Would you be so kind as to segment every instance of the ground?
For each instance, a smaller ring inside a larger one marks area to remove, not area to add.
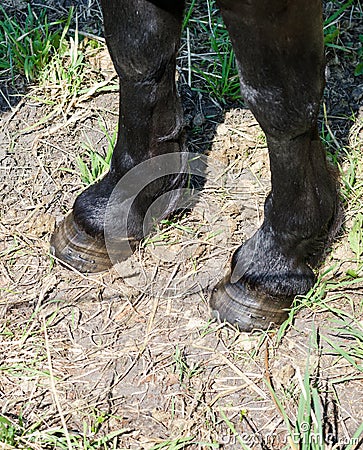
[[[183,45],[178,62],[180,90],[186,112],[189,150],[206,156],[208,165],[195,207],[160,224],[129,259],[100,275],[84,275],[60,266],[49,254],[49,240],[55,226],[71,208],[75,197],[84,187],[76,157],[88,150],[106,153],[117,119],[117,81],[105,49],[99,48],[87,54],[88,76],[75,94],[59,82],[25,85],[20,77],[15,84],[3,79],[0,152],[2,185],[0,208],[0,429],[6,437],[0,448],[44,449],[53,448],[177,449],[182,448],[268,449],[293,448],[358,448],[362,442],[356,432],[363,423],[362,354],[362,273],[350,234],[360,208],[361,197],[343,201],[345,216],[337,240],[332,243],[315,288],[306,297],[297,300],[289,321],[278,330],[248,334],[209,320],[208,299],[211,289],[227,270],[231,254],[262,223],[264,199],[269,191],[269,163],[264,135],[254,117],[241,101],[222,105],[208,95],[187,87],[187,45]],[[344,147],[359,153],[363,141],[362,78],[353,75],[356,60],[341,57],[338,49],[329,46],[325,104],[328,112],[322,111],[322,126],[329,148]],[[100,34],[99,9],[93,3],[91,10],[82,3],[78,5],[80,28],[87,25],[88,34]],[[340,23],[353,42],[362,31],[362,23],[355,19],[356,10],[350,9]],[[353,164],[348,155],[330,152],[341,168],[343,197]],[[49,10],[65,14],[68,4],[47,1]],[[24,11],[25,3],[5,1],[8,10]],[[355,167],[354,180],[363,180],[361,167]],[[327,3],[326,14],[335,5]],[[10,442],[11,426],[15,440]]]

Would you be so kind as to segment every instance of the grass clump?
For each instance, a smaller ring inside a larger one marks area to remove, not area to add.
[[[0,75],[10,74],[13,81],[18,74],[24,75],[29,82],[36,81],[39,86],[38,90],[42,93],[32,100],[52,106],[56,106],[56,110],[68,113],[76,98],[84,94],[89,94],[89,88],[99,81],[98,74],[94,74],[88,63],[88,57],[92,55],[99,50],[101,46],[97,40],[80,37],[77,24],[73,37],[69,35],[70,27],[74,13],[74,7],[69,8],[68,17],[50,22],[44,8],[37,13],[28,5],[26,17],[21,23],[15,18],[10,17],[2,6],[0,6]]]
[[[82,96],[86,99],[93,95],[99,81],[99,74],[97,70],[93,70],[89,63],[89,57],[98,52],[100,48],[99,42],[87,38],[82,39],[76,28],[73,38],[72,35],[63,40],[63,51],[55,55],[44,68],[40,76],[40,83],[42,91],[40,101],[47,104],[52,104],[59,106],[67,113]]]
[[[189,72],[188,81],[193,90],[205,93],[211,96],[220,103],[225,105],[232,102],[241,101],[240,85],[236,61],[233,49],[230,40],[228,32],[218,11],[216,4],[214,0],[207,0],[201,9],[197,9],[194,0],[187,11],[183,25],[184,32],[188,48],[188,53],[187,57],[189,65]],[[201,44],[201,35],[206,36],[206,41]],[[194,40],[197,44],[194,50]]]
[[[49,23],[45,8],[37,15],[28,3],[27,13],[24,21],[21,25],[17,20],[10,17],[2,6],[0,6],[0,70],[10,72],[12,79],[18,73],[24,74],[28,81],[33,81],[39,78],[43,70],[51,60],[55,54],[62,54],[65,49],[65,45],[64,36],[68,30],[73,11],[71,8],[68,18],[55,21]]]
[[[302,374],[299,367],[296,372],[296,389],[297,395],[295,400],[296,408],[295,416],[291,419],[287,409],[291,407],[291,398],[287,403],[286,398],[281,398],[273,385],[272,379],[268,375],[266,383],[279,414],[283,420],[287,431],[285,441],[286,447],[295,450],[324,450],[328,447],[343,443],[337,429],[330,426],[326,413],[327,407],[327,393],[331,389],[330,384],[334,381],[329,381],[324,386],[319,378],[319,365],[316,358],[318,354],[322,355],[323,349],[321,345],[322,341],[329,343],[332,348],[336,350],[336,354],[357,366],[350,356],[336,343],[326,337],[313,327],[311,331],[311,335],[305,369]],[[349,439],[344,438],[345,449],[356,448],[360,441],[363,431],[363,424],[361,424]],[[349,329],[348,334],[361,342],[362,334]],[[314,357],[313,353],[318,353]]]
[[[15,446],[16,442],[16,437],[18,433],[17,427],[7,418],[1,415],[0,416],[0,442],[8,446]]]
[[[109,168],[114,147],[116,142],[117,134],[117,126],[111,135],[99,120],[99,127],[104,134],[107,140],[107,149],[104,156],[99,151],[95,150],[91,143],[83,143],[82,147],[85,149],[84,154],[76,156],[76,161],[83,184],[87,186],[99,180]]]
[[[208,31],[207,26],[201,23],[201,27],[210,38],[211,54],[214,56],[209,60],[205,60],[205,68],[201,69],[197,67],[193,69],[195,73],[203,78],[205,82],[205,86],[202,90],[217,99],[222,103],[226,103],[227,100],[232,101],[241,100],[240,85],[236,62],[234,52],[230,43],[228,33],[220,18],[213,19],[211,23],[211,29]]]

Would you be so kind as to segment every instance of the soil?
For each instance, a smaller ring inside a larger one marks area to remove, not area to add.
[[[106,52],[90,64],[98,65],[103,80],[109,80],[105,92],[78,99],[64,112],[39,100],[44,91],[36,85],[28,86],[20,76],[14,83],[2,78],[0,145],[1,176],[0,273],[0,414],[13,418],[22,415],[25,427],[39,421],[41,429],[60,428],[63,415],[70,433],[82,433],[86,422],[90,440],[95,434],[97,418],[104,413],[103,433],[123,429],[116,448],[150,449],[157,444],[178,438],[190,438],[189,448],[207,448],[213,443],[219,448],[240,448],[236,433],[253,449],[285,448],[287,432],[282,416],[264,381],[269,378],[293,422],[306,369],[320,390],[325,434],[337,448],[343,448],[363,421],[362,375],[356,367],[337,355],[322,337],[327,336],[344,349],[350,338],[337,329],[337,317],[329,310],[317,305],[301,309],[280,342],[275,332],[246,334],[209,320],[208,297],[211,289],[227,270],[233,250],[256,231],[263,219],[263,204],[270,187],[268,153],[263,133],[250,111],[242,103],[224,106],[184,85],[183,71],[180,67],[180,89],[189,126],[188,149],[208,156],[208,165],[195,207],[159,226],[128,260],[99,275],[86,276],[67,269],[52,261],[49,251],[49,240],[55,226],[71,208],[75,198],[83,188],[75,156],[83,152],[82,143],[87,143],[101,152],[106,152],[108,142],[100,127],[100,123],[112,134],[117,122],[118,96],[115,90],[116,81]],[[327,54],[327,86],[325,96],[329,125],[341,145],[350,143],[351,114],[362,119],[363,78],[352,75],[357,62],[330,48]],[[352,289],[331,289],[323,301],[362,318],[362,285]],[[326,278],[334,281],[354,257],[343,229],[322,270],[334,267]],[[97,4],[78,4],[80,28],[92,34],[100,34],[100,12]],[[348,16],[345,23],[346,35],[354,43],[363,31],[363,24]],[[69,3],[48,0],[45,4],[53,14],[66,12]],[[27,3],[5,0],[8,10],[21,16]],[[363,141],[362,124],[354,134],[359,146]],[[326,12],[334,5],[327,3]]]

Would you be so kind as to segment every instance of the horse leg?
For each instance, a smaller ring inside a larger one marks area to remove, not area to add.
[[[109,172],[101,181],[91,186],[78,196],[74,204],[72,212],[55,232],[51,242],[54,254],[63,261],[82,272],[98,272],[109,268],[112,264],[105,245],[105,214],[110,197],[121,178],[132,169],[144,162],[162,154],[180,152],[181,148],[183,125],[182,109],[175,84],[176,55],[179,44],[184,5],[184,0],[169,2],[163,0],[102,0],[106,41],[116,70],[120,80],[119,123],[117,141],[114,149]],[[121,240],[126,237],[134,241],[143,238],[143,215],[154,199],[172,187],[181,183],[180,176],[176,175],[153,182],[148,188],[143,190],[138,199],[133,202],[129,224],[129,229],[120,231],[127,236],[116,236]],[[118,193],[118,203],[114,209],[114,218],[115,226],[128,208],[128,189]],[[142,173],[137,176],[142,180]],[[180,170],[176,167],[175,174]]]
[[[230,274],[216,286],[211,297],[212,314],[222,321],[227,321],[246,331],[256,328],[267,329],[271,323],[280,324],[287,316],[287,311],[296,295],[304,294],[314,285],[315,277],[312,268],[323,255],[336,214],[337,204],[336,183],[327,166],[326,156],[318,135],[317,120],[324,84],[324,59],[321,0],[298,0],[291,2],[284,0],[218,0],[232,42],[239,67],[242,95],[266,134],[270,161],[272,189],[265,202],[263,224],[253,237],[239,247],[233,255]]]

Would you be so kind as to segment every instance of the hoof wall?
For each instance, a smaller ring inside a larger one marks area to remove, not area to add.
[[[51,253],[68,266],[70,266],[83,273],[95,273],[107,270],[113,265],[108,255],[104,240],[99,237],[94,237],[87,234],[83,229],[78,226],[74,220],[73,213],[70,213],[63,221],[55,231],[51,239]]]
[[[293,301],[293,297],[277,298],[256,289],[252,289],[242,283],[232,283],[227,280],[223,280],[214,288],[210,301],[211,315],[221,323],[227,322],[239,329],[241,331],[249,332],[253,330],[266,330],[274,326],[278,326],[286,320],[288,316],[288,309]]]

